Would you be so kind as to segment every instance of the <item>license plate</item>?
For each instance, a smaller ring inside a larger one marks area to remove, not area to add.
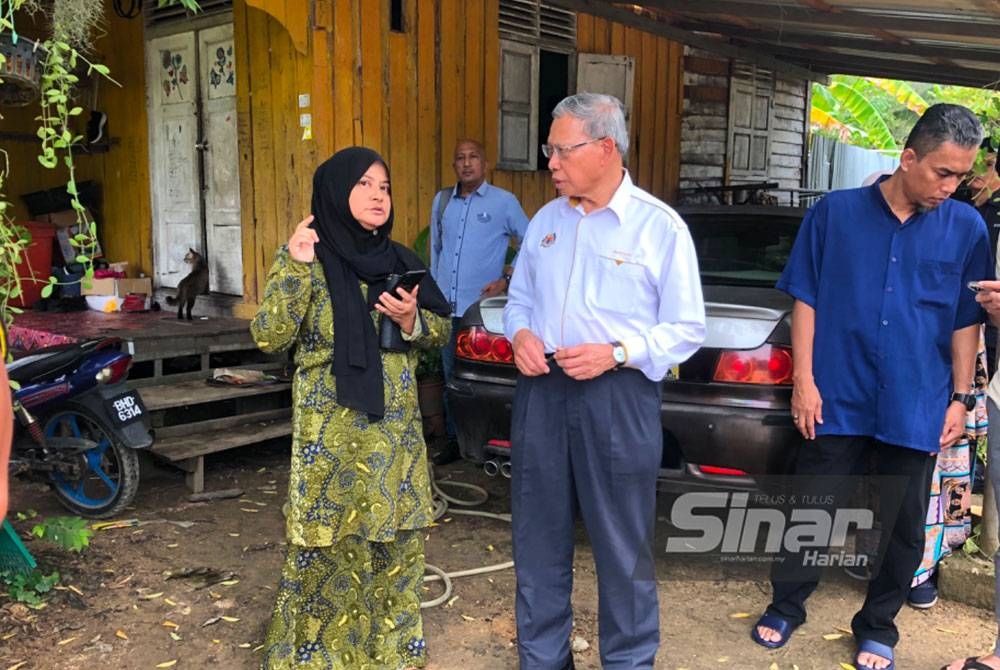
[[[127,425],[141,419],[146,414],[146,410],[138,393],[134,391],[127,391],[119,395],[106,401],[106,406],[111,417],[114,423],[119,426]]]

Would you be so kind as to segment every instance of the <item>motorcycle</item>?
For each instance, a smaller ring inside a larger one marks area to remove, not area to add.
[[[103,338],[38,350],[5,365],[13,387],[13,408],[16,419],[10,463],[10,473],[47,481],[62,505],[77,515],[92,518],[107,518],[117,514],[134,500],[139,484],[139,463],[137,451],[152,446],[153,438],[149,430],[147,412],[137,391],[124,387],[133,356],[121,350],[121,342],[116,338]]]

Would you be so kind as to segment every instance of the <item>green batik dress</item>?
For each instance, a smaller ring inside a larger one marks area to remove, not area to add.
[[[287,527],[289,548],[264,649],[262,668],[393,670],[427,663],[419,606],[424,564],[422,529],[431,523],[431,491],[414,375],[417,352],[382,352],[386,412],[382,421],[371,424],[364,413],[338,405],[333,371],[333,308],[321,263],[297,263],[282,247],[269,274],[261,307],[251,324],[251,332],[260,350],[279,353],[296,344],[293,389],[293,433]],[[422,309],[412,341],[415,348],[440,347],[448,341],[451,320]],[[371,312],[377,328],[379,314]]]

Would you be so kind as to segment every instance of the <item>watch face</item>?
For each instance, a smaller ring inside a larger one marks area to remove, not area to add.
[[[625,362],[625,352],[623,347],[619,346],[615,346],[612,351],[614,359],[616,363],[621,364]]]

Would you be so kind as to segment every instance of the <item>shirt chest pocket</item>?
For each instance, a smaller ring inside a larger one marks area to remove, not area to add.
[[[641,311],[641,307],[649,292],[649,283],[644,266],[634,262],[623,261],[610,256],[594,255],[588,264],[588,276],[584,279],[587,290],[587,298],[591,305],[603,311],[622,314],[630,314]]]
[[[945,260],[922,259],[917,264],[917,276],[915,280],[917,304],[932,307],[952,306],[956,303],[961,282],[961,267],[959,263]]]

